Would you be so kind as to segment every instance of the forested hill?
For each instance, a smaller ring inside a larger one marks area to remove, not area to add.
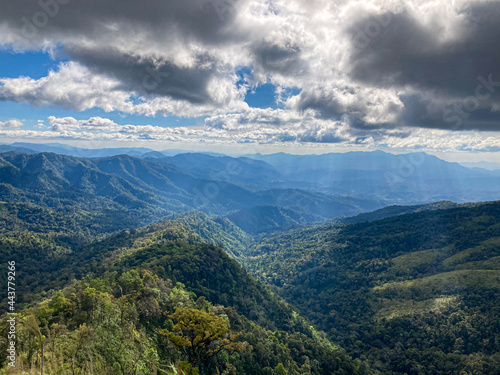
[[[376,221],[347,225],[329,225],[298,230],[266,239],[253,248],[247,259],[246,266],[263,280],[277,287],[281,295],[348,349],[352,355],[367,359],[373,367],[386,373],[409,374],[431,373],[436,374],[464,373],[471,374],[497,374],[500,364],[500,202],[490,202],[477,205],[407,214]]]
[[[19,363],[24,373],[41,372],[44,359],[44,374],[231,374],[302,375],[383,373],[388,374],[499,374],[500,353],[500,202],[461,204],[444,201],[422,206],[393,206],[366,213],[379,207],[380,202],[345,196],[334,197],[316,192],[294,189],[252,189],[223,181],[204,179],[202,159],[191,172],[161,161],[147,161],[124,155],[89,159],[45,153],[28,155],[14,152],[0,155],[0,256],[16,262],[16,288],[19,317]],[[194,333],[195,327],[212,327],[215,336],[199,348],[187,350],[185,337]],[[193,191],[212,185],[220,189],[197,211]],[[270,182],[275,171],[259,162],[254,164],[243,159],[255,172],[264,167]],[[7,344],[4,334],[0,335],[0,351],[5,352]],[[326,225],[310,226],[315,222],[338,217]],[[6,294],[2,298],[2,313],[6,306]]]
[[[263,181],[255,179],[253,188],[228,182],[225,176],[231,162],[223,159],[218,163],[226,166],[222,174],[201,175],[195,165],[187,165],[183,168],[157,159],[148,161],[126,155],[120,155],[103,158],[80,158],[50,153],[27,154],[12,152],[0,154],[0,201],[12,203],[30,203],[49,208],[74,207],[88,211],[103,211],[120,213],[127,209],[142,225],[158,221],[173,213],[181,213],[195,209],[217,216],[226,216],[236,211],[261,206],[277,206],[296,211],[307,223],[316,222],[341,216],[349,216],[384,207],[384,200],[337,196],[287,187],[271,188]],[[250,161],[240,162],[238,173],[230,169],[235,174],[256,173],[253,168],[262,168],[262,162]]]
[[[21,373],[41,372],[43,355],[45,374],[198,374],[206,375],[218,373],[233,374],[367,374],[371,372],[360,360],[353,361],[337,346],[316,330],[288,304],[251,276],[219,246],[206,243],[241,243],[246,236],[226,219],[212,220],[202,213],[194,213],[142,228],[94,236],[68,233],[67,228],[79,226],[81,218],[66,222],[55,214],[45,225],[51,224],[51,231],[45,232],[38,227],[23,227],[23,215],[15,210],[26,209],[23,205],[9,209],[3,203],[6,223],[16,222],[11,231],[6,227],[0,237],[0,252],[5,259],[15,260],[19,315],[18,334],[17,367]],[[206,327],[197,333],[205,337],[195,357],[186,354],[185,347],[174,345],[186,335],[197,332],[195,327]],[[176,324],[187,324],[193,330],[176,333]],[[5,352],[8,344],[3,333],[0,339],[0,349]],[[7,364],[3,355],[0,373],[7,373]],[[8,327],[3,319],[0,329],[4,332]],[[213,333],[213,340],[206,339],[207,330]],[[5,299],[1,307],[7,306]]]
[[[256,154],[245,157],[231,157],[226,155],[211,153],[196,153],[180,150],[166,150],[159,152],[141,148],[91,149],[80,149],[59,144],[39,144],[18,143],[11,145],[0,145],[0,154],[10,151],[34,154],[42,152],[86,158],[112,159],[118,156],[122,159],[126,156],[143,159],[149,162],[158,162],[176,167],[197,180],[214,181],[222,181],[251,191],[260,190],[273,190],[299,189],[311,192],[322,192],[328,195],[344,195],[362,197],[364,200],[404,205],[411,204],[423,204],[443,200],[465,203],[500,199],[498,189],[500,178],[498,171],[478,168],[468,168],[462,165],[446,161],[422,152],[396,155],[380,151],[364,152],[330,153],[318,155],[294,155],[283,153],[266,155]],[[259,205],[277,204],[260,202]]]

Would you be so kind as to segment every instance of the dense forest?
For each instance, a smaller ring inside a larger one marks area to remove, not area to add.
[[[440,210],[434,210],[402,215],[371,222],[362,222],[351,225],[329,225],[303,229],[265,239],[250,250],[245,265],[262,280],[275,286],[281,295],[326,332],[352,355],[365,360],[376,370],[401,374],[435,373],[495,374],[500,370],[500,226],[500,202],[494,202]]]
[[[233,193],[218,198],[208,210],[185,210],[191,200],[180,179],[166,187],[161,186],[175,176],[194,181],[203,176],[203,165],[190,176],[172,166],[130,158],[80,159],[42,153],[29,157],[14,153],[1,159],[0,252],[4,260],[16,262],[17,350],[17,373],[74,374],[287,374],[294,375],[317,374],[500,374],[500,202],[458,204],[445,201],[419,206],[393,206],[351,217],[339,217],[339,212],[327,216],[334,218],[321,225],[311,225],[326,216],[309,214],[319,205],[326,210],[360,203],[354,199],[327,199],[323,195],[295,190],[245,190],[249,200],[259,196],[265,203],[246,208],[237,198],[238,187],[225,186]],[[1,296],[0,352],[6,353],[8,347],[7,294]],[[11,374],[5,355],[0,360],[1,374]],[[286,205],[278,206],[266,204],[270,197]],[[308,209],[297,211],[290,201]]]
[[[18,369],[20,373],[43,372],[47,374],[151,374],[156,373],[213,374],[323,374],[328,373],[361,374],[371,372],[360,360],[353,360],[322,333],[316,330],[288,304],[249,274],[219,246],[206,242],[239,243],[247,237],[223,219],[213,221],[200,212],[143,228],[108,234],[71,232],[80,227],[82,218],[78,215],[72,220],[64,220],[65,215],[56,211],[37,226],[23,230],[23,204],[15,207],[5,204],[2,218],[6,224],[0,248],[5,257],[16,260],[19,296],[17,304],[24,307],[18,317]],[[194,359],[190,352],[193,346],[181,345],[188,336],[196,333],[200,326],[214,331],[212,338],[196,349],[199,355]],[[4,352],[8,346],[4,333],[0,343]],[[2,373],[9,373],[4,357]],[[4,318],[1,330],[5,333],[8,327]],[[4,298],[2,307],[8,306]]]
[[[323,338],[318,339],[310,334],[265,329],[237,312],[234,308],[212,303],[190,291],[181,283],[162,278],[148,270],[137,268],[126,272],[113,272],[100,278],[85,278],[80,281],[74,281],[60,291],[47,293],[42,301],[28,308],[18,315],[17,333],[18,339],[17,370],[21,373],[42,372],[46,374],[159,374],[163,373],[208,374],[216,373],[231,374],[315,374],[334,373],[347,374],[368,372],[359,362],[350,360],[342,351]],[[185,340],[193,334],[202,339],[202,343],[194,345]],[[195,348],[201,355],[194,360],[186,353]],[[6,353],[6,341],[2,335],[1,348]],[[182,330],[175,329],[180,323],[185,325]],[[1,373],[10,373],[7,366]],[[209,341],[207,335],[207,331],[211,332]]]

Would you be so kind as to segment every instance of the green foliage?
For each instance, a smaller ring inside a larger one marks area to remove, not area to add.
[[[301,212],[293,209],[274,206],[257,206],[249,208],[245,208],[229,215],[228,218],[244,231],[255,235],[263,233],[268,233],[280,231],[284,231],[303,226],[307,224],[323,222],[324,217],[310,213]]]
[[[207,312],[191,308],[179,308],[178,306],[173,314],[169,315],[170,318],[177,322],[171,331],[164,329],[158,331],[158,334],[166,337],[173,343],[175,347],[182,351],[187,357],[191,366],[206,366],[212,357],[216,356],[221,350],[242,351],[245,347],[243,343],[237,342],[238,334],[228,334],[229,328],[229,322],[211,312]]]
[[[93,284],[101,286],[99,290],[84,282],[76,282],[39,304],[29,308],[18,316],[20,323],[17,330],[18,340],[18,349],[16,367],[20,373],[28,373],[32,371],[40,371],[43,365],[45,374],[122,374],[126,373],[151,374],[159,360],[154,340],[148,337],[146,327],[140,322],[144,318],[137,306],[143,306],[147,301],[142,294],[152,288],[158,289],[162,295],[168,294],[170,289],[167,283],[154,277],[146,271],[141,271],[141,279],[144,283],[143,287],[135,292],[133,296],[121,297],[109,293],[117,281],[110,279],[101,279]],[[7,344],[2,341],[1,347]]]
[[[268,328],[290,329],[293,324],[299,325],[299,322],[294,322],[293,309],[275,296],[260,283],[254,279],[234,260],[228,257],[220,247],[208,245],[191,245],[180,243],[170,243],[159,245],[153,245],[137,251],[121,258],[118,264],[119,268],[132,269],[140,265],[152,270],[161,277],[184,283],[188,289],[200,296],[204,296],[213,303],[232,306],[240,313]]]
[[[355,357],[369,360],[371,366],[384,372],[403,374],[433,373],[438,374],[458,373],[463,370],[469,373],[490,374],[500,367],[500,263],[496,261],[500,256],[500,202],[491,202],[441,210],[428,211],[351,225],[330,225],[304,229],[265,239],[249,252],[244,264],[259,278],[275,286],[281,295],[315,323]]]
[[[194,211],[187,214],[183,214],[176,217],[176,221],[178,222],[201,237],[205,243],[221,246],[227,252],[236,259],[242,260],[247,248],[253,244],[253,239],[229,220],[225,218],[216,218],[212,219],[202,212],[198,211]]]
[[[0,198],[10,203],[0,203],[0,254],[22,265],[16,272],[19,314],[18,337],[19,373],[59,374],[269,374],[366,374],[375,372],[399,374],[496,374],[500,365],[500,224],[500,202],[457,206],[443,201],[430,207],[396,207],[327,225],[288,232],[278,236],[252,238],[226,218],[211,218],[199,211],[175,216],[170,210],[181,210],[191,200],[183,187],[195,181],[164,165],[155,165],[124,157],[89,160],[48,155],[26,156],[15,154],[0,159]],[[284,199],[291,205],[312,207],[317,203],[298,191],[250,193],[228,185],[223,188],[236,194],[220,194],[212,209],[227,214],[229,206],[246,230],[258,232],[290,227],[317,218],[305,217],[303,212],[269,206],[269,199]],[[265,222],[248,221],[235,197],[247,203],[259,195],[262,207],[248,212],[267,217]],[[0,351],[5,353],[7,342],[3,331],[0,337]],[[137,228],[167,215],[170,220]],[[332,215],[332,206],[324,204],[322,215]],[[5,357],[0,358],[0,374],[6,373]],[[237,261],[259,278],[252,277]],[[262,282],[272,285],[281,297]],[[175,184],[165,176],[175,176]],[[352,360],[341,347],[356,359]]]
[[[185,361],[181,361],[179,364],[179,370],[180,374],[185,375],[199,375],[199,373],[198,368],[197,368],[193,366],[189,363]]]
[[[32,293],[22,293],[28,307],[19,315],[20,322],[18,356],[20,373],[40,372],[42,357],[45,374],[147,374],[161,373],[196,374],[197,368],[189,363],[189,357],[169,340],[155,333],[162,330],[173,332],[179,322],[174,311],[194,311],[196,316],[209,316],[232,329],[208,345],[203,365],[199,368],[199,374],[272,374],[278,363],[285,363],[290,375],[338,373],[361,374],[370,373],[366,367],[352,360],[317,332],[287,304],[250,275],[218,246],[204,244],[202,238],[177,221],[168,221],[135,230],[129,230],[97,239],[70,237],[65,251],[54,257],[53,252],[61,242],[60,235],[25,232],[21,242],[13,233],[4,234],[0,239],[10,246],[10,255],[34,264],[30,272],[21,272],[18,278],[23,289]],[[42,335],[38,335],[27,323],[30,316],[34,317]],[[0,334],[0,350],[6,351],[5,334]],[[48,242],[46,247],[39,246],[42,240]],[[36,270],[35,259],[40,261]],[[63,289],[54,292],[58,285]]]
[[[339,350],[333,350],[302,334],[287,334],[283,332],[265,330],[230,308],[212,305],[204,298],[197,299],[180,284],[174,285],[170,281],[161,279],[149,270],[137,269],[103,278],[76,281],[59,292],[22,312],[18,317],[18,352],[17,368],[20,374],[40,372],[43,358],[44,374],[147,374],[164,373],[197,375],[198,370],[189,354],[189,345],[184,341],[188,336],[193,338],[192,343],[200,350],[195,356],[200,359],[200,374],[207,375],[215,373],[240,374],[266,373],[266,368],[274,369],[280,363],[287,363],[289,374],[304,374],[300,369],[310,368],[307,373],[319,375],[326,373],[368,373],[366,369],[354,363]],[[7,345],[6,336],[3,332],[0,339],[0,350],[5,351]],[[0,374],[7,368],[3,357]],[[160,332],[169,338],[164,340],[155,332]],[[128,286],[128,293],[124,295],[124,286]]]
[[[287,375],[288,373],[282,363],[279,363],[274,370],[274,373],[277,375]]]

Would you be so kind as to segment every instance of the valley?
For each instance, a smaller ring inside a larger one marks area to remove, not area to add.
[[[393,205],[383,199],[365,198],[361,195],[330,195],[313,188],[270,187],[277,171],[269,165],[237,159],[234,170],[249,168],[250,181],[252,168],[266,168],[271,176],[257,188],[244,181],[211,180],[203,157],[187,153],[192,171],[164,161],[150,161],[125,155],[96,158],[80,158],[50,153],[10,153],[0,154],[0,250],[3,258],[15,260],[18,267],[18,298],[20,335],[25,335],[18,354],[24,370],[39,368],[42,344],[45,348],[45,369],[46,373],[85,371],[97,365],[106,373],[163,373],[171,371],[210,374],[220,371],[229,374],[257,373],[273,375],[284,369],[288,374],[394,374],[447,373],[492,374],[500,367],[499,345],[500,339],[500,201],[465,203],[443,201],[413,205]],[[192,365],[159,331],[171,332],[176,322],[169,318],[184,311],[212,314],[226,319],[231,330],[224,353]],[[201,189],[210,182],[222,190],[201,207],[194,206],[193,189]],[[99,342],[112,342],[116,345],[104,350]],[[221,157],[219,169],[234,158]],[[128,354],[119,348],[135,348]]]

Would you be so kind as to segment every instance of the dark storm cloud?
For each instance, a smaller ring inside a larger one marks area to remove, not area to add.
[[[464,31],[453,40],[440,43],[439,39],[443,30],[422,25],[419,20],[406,13],[393,14],[389,24],[381,35],[373,39],[366,48],[355,49],[351,56],[352,76],[359,80],[384,85],[410,85],[418,87],[430,88],[453,94],[467,95],[477,84],[477,77],[491,75],[500,78],[500,29],[497,24],[500,17],[500,2],[492,2],[484,4],[470,5],[468,9],[462,11],[462,15],[467,19]],[[364,25],[368,20],[361,20],[356,26],[356,31]],[[354,29],[350,32],[355,33]]]
[[[399,110],[395,104],[389,100],[380,102],[380,98],[370,98],[370,92],[358,92],[359,88],[345,86],[343,87],[338,87],[334,90],[316,89],[303,90],[299,95],[295,107],[298,111],[303,112],[310,110],[314,110],[317,118],[325,120],[342,121],[346,123],[351,127],[353,132],[357,132],[357,130],[371,130],[383,128],[391,128],[395,125],[386,121],[372,122],[368,122],[364,119],[370,116],[370,112],[373,111],[373,107],[382,106],[387,113],[397,113]],[[350,98],[349,103],[341,102],[346,96]]]
[[[332,132],[333,133],[319,133],[314,131],[310,131],[303,134],[299,134],[295,139],[290,139],[290,141],[297,140],[302,142],[319,143],[341,143],[347,140],[346,139],[338,136]]]
[[[425,25],[408,12],[383,15],[391,21],[375,37],[366,39],[366,43],[359,48],[353,48],[350,58],[350,69],[348,73],[356,81],[382,88],[409,88],[413,91],[419,91],[418,95],[400,97],[405,105],[405,112],[400,118],[404,124],[412,126],[431,127],[455,130],[477,129],[482,130],[500,130],[497,113],[492,110],[494,103],[500,102],[500,29],[497,24],[500,17],[500,2],[486,2],[484,3],[470,4],[458,13],[465,19],[457,34],[441,41],[445,31],[437,24]],[[349,31],[353,39],[359,41],[370,19],[367,18],[357,21]],[[442,104],[436,105],[436,100]],[[462,117],[457,121],[456,116]]]
[[[172,1],[153,0],[139,1],[126,0],[118,2],[103,0],[43,0],[39,1],[23,0],[8,0],[0,15],[0,21],[8,24],[22,35],[23,27],[32,23],[37,29],[32,38],[54,37],[61,33],[92,37],[99,39],[108,26],[116,24],[127,25],[129,29],[146,30],[154,33],[156,38],[161,39],[169,37],[168,33],[196,38],[207,43],[216,43],[221,40],[234,37],[234,32],[230,32],[228,28],[234,20],[235,14],[235,7],[240,0],[194,0]],[[40,13],[48,14],[48,22],[44,25],[38,25],[44,18]],[[24,37],[31,37],[28,32]],[[28,26],[25,30],[30,31]]]
[[[261,42],[253,45],[251,52],[254,57],[256,70],[265,74],[277,73],[285,76],[304,75],[308,70],[307,62],[301,58],[301,50],[297,47],[286,47],[274,45],[266,42]]]
[[[197,69],[181,68],[166,61],[153,61],[125,55],[115,51],[96,49],[92,50],[86,49],[80,49],[76,46],[72,46],[67,49],[69,56],[78,61],[97,73],[109,75],[121,82],[123,90],[132,90],[144,96],[157,95],[170,97],[198,104],[209,103],[211,99],[207,91],[208,82],[212,76],[216,76],[215,62],[209,56],[201,55],[197,57],[197,65],[202,66]]]
[[[499,130],[499,116],[487,106],[474,105],[475,97],[470,97],[470,100],[458,99],[452,102],[444,104],[437,102],[431,98],[427,98],[420,95],[402,95],[400,98],[404,104],[405,110],[399,119],[401,123],[412,127],[431,128],[459,131],[464,130],[495,131]],[[481,102],[478,99],[477,103]]]
[[[296,108],[300,111],[304,111],[310,109],[317,111],[319,117],[326,119],[339,120],[345,112],[345,110],[341,104],[334,98],[330,95],[326,95],[322,92],[318,90],[309,90],[306,92],[301,92],[299,96],[299,100]]]
[[[0,24],[7,24],[19,37],[19,45],[42,44],[46,41],[61,43],[66,54],[72,59],[88,67],[91,71],[119,79],[123,85],[123,90],[131,90],[143,95],[167,96],[174,99],[185,100],[195,104],[210,102],[207,86],[211,78],[219,74],[215,59],[204,50],[191,57],[190,64],[175,64],[164,55],[171,50],[175,56],[175,48],[192,43],[198,44],[209,50],[211,45],[219,46],[238,38],[237,33],[231,27],[234,21],[238,0],[201,0],[165,1],[158,0],[138,1],[127,0],[118,2],[98,0],[79,1],[75,0],[51,0],[31,1],[21,0],[8,2],[0,14]],[[127,50],[127,41],[138,43],[136,52]],[[121,38],[128,38],[119,51],[115,42]]]

